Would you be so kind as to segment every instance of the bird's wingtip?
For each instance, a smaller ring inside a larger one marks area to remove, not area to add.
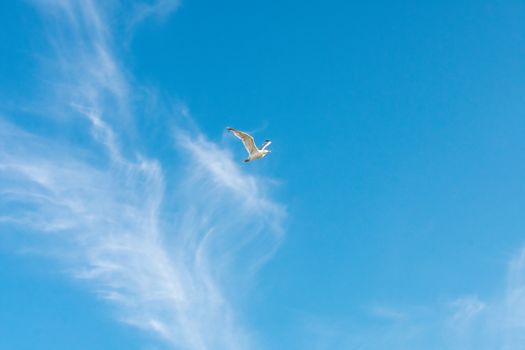
[[[235,130],[233,128],[229,127],[225,128],[230,131]]]

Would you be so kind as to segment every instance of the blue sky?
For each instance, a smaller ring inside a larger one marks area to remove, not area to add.
[[[216,349],[361,349],[520,349],[525,347],[525,182],[525,107],[522,100],[525,87],[525,5],[518,1],[364,2],[332,0],[321,3],[292,1],[266,2],[185,0],[119,1],[30,0],[0,3],[0,78],[0,349]],[[227,125],[251,132],[257,140],[272,139],[272,153],[265,159],[245,165],[242,145],[224,130]]]

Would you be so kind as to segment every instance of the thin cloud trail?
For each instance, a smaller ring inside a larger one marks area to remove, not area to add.
[[[146,154],[132,141],[141,134],[135,132],[138,112],[130,101],[139,94],[130,73],[122,69],[117,57],[110,26],[103,12],[115,10],[119,5],[92,1],[38,0],[34,3],[47,20],[59,24],[49,35],[57,65],[45,65],[43,73],[52,76],[53,91],[41,101],[43,111],[56,113],[41,119],[57,127],[76,125],[75,131],[87,137],[86,142],[78,144],[67,139],[56,139],[43,132],[29,132],[0,115],[0,224],[6,228],[23,227],[47,242],[38,249],[58,260],[65,271],[114,306],[121,321],[139,328],[162,339],[169,348],[194,350],[217,349],[255,349],[258,345],[242,324],[242,317],[236,311],[238,298],[250,284],[254,273],[276,250],[283,235],[282,224],[286,209],[268,196],[264,179],[244,174],[233,161],[230,153],[209,140],[199,131],[176,128],[167,140],[181,157],[178,165],[165,164],[153,154]]]
[[[159,0],[152,2],[139,2],[134,4],[133,12],[130,20],[129,25],[130,29],[134,29],[134,27],[147,18],[152,17],[162,20],[168,17],[172,13],[177,10],[180,5],[180,0]]]
[[[508,350],[523,349],[525,342],[525,246],[510,257],[506,271],[502,275],[501,284],[496,284],[492,291],[481,290],[476,293],[458,296],[449,300],[444,300],[430,304],[374,306],[368,310],[368,317],[381,325],[372,329],[363,327],[357,322],[339,322],[335,320],[311,317],[306,318],[304,333],[309,335],[304,342],[313,349],[331,349],[335,347],[352,349],[375,350],[388,348],[399,349],[438,349],[461,350],[466,349],[495,350]]]

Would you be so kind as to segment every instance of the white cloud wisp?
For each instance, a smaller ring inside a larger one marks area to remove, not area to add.
[[[131,79],[115,58],[110,27],[106,22],[100,5],[93,1],[54,1],[40,0],[35,3],[49,20],[58,22],[59,26],[50,36],[58,64],[54,69],[47,67],[44,73],[56,77],[51,83],[54,89],[42,102],[43,109],[54,117],[42,117],[45,122],[60,128],[71,128],[73,137],[57,138],[47,132],[29,132],[2,117],[0,127],[0,224],[8,228],[15,224],[44,235],[49,244],[40,248],[62,262],[65,270],[103,298],[116,306],[120,320],[162,338],[170,348],[196,350],[215,349],[253,349],[257,346],[245,328],[236,307],[253,274],[278,246],[282,236],[281,223],[285,215],[285,208],[268,197],[263,180],[244,173],[234,163],[230,154],[197,131],[190,132],[177,128],[166,142],[173,144],[179,156],[179,165],[164,164],[162,158],[144,154],[133,142],[138,137],[134,107],[129,98],[138,92],[127,82]],[[79,137],[83,142],[72,142]]]

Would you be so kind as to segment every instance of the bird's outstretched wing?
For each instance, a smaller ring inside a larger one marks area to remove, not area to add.
[[[231,131],[235,136],[242,140],[243,143],[246,149],[250,155],[258,152],[258,150],[255,144],[254,140],[252,136],[246,133],[229,127],[227,130]]]
[[[268,147],[272,142],[269,140],[265,140],[263,144],[261,146],[260,150],[262,151]]]

